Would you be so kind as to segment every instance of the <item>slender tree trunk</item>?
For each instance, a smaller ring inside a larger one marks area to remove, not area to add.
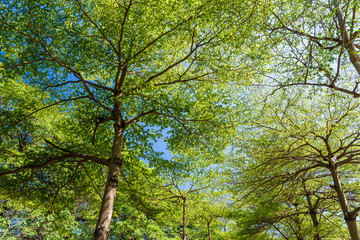
[[[186,224],[186,197],[184,197],[183,200],[183,234],[182,239],[185,240],[187,239],[186,226],[187,222]]]
[[[356,215],[352,214],[349,207],[347,199],[343,190],[341,182],[335,165],[335,161],[333,159],[329,160],[329,165],[335,189],[337,193],[340,205],[343,212],[344,218],[348,227],[350,234],[352,240],[360,240],[360,237],[356,221]]]
[[[318,228],[316,227],[320,224],[319,223],[317,219],[315,208],[310,208],[310,214],[313,224],[314,228]],[[316,229],[317,233],[314,236],[314,240],[320,240],[322,239],[321,235],[318,231],[318,229]]]
[[[299,216],[297,216],[292,220],[294,220],[296,229],[289,224],[297,240],[304,240],[304,237],[302,236],[303,232],[301,226],[301,222],[299,220]]]
[[[209,221],[207,221],[207,225],[208,235],[208,239],[211,240],[211,231],[210,226],[211,220]]]
[[[115,132],[113,144],[112,149],[112,153],[109,164],[108,175],[104,193],[102,200],[102,203],[95,231],[94,238],[96,240],[106,240],[109,236],[109,232],[113,209],[118,181],[119,172],[122,165],[121,154],[123,138],[125,127],[123,120],[122,120],[120,104],[115,97],[115,102],[114,115],[115,119],[114,128]]]
[[[311,197],[304,183],[304,187],[305,193],[309,208],[309,212],[311,217],[314,228],[317,228],[317,227],[319,224],[318,219],[317,221],[316,207],[314,206],[313,205],[311,201]],[[314,237],[314,240],[321,240],[322,238],[320,234],[317,229],[317,232]]]

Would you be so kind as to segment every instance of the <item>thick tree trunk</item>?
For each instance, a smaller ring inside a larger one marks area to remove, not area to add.
[[[183,234],[182,239],[185,240],[187,239],[186,226],[187,222],[186,224],[186,198],[183,198]]]
[[[355,48],[354,44],[351,43],[347,48],[347,49],[349,56],[351,62],[354,67],[360,76],[360,58],[358,54],[357,55],[357,50]]]
[[[343,212],[344,218],[348,227],[349,232],[352,240],[360,240],[360,237],[356,221],[356,216],[353,216],[353,215],[350,210],[347,199],[343,190],[341,182],[335,165],[335,161],[332,159],[330,160],[329,161],[329,165],[335,189],[337,193],[340,205]]]
[[[110,226],[117,187],[119,173],[122,165],[121,154],[123,135],[125,128],[122,123],[122,121],[119,116],[114,124],[115,133],[112,150],[112,154],[109,165],[108,176],[103,197],[100,211],[95,231],[94,238],[96,240],[104,240],[108,239]]]

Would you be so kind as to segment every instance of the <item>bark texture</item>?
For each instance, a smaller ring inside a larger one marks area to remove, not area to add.
[[[360,240],[360,237],[356,221],[356,215],[351,212],[350,209],[347,199],[343,190],[341,182],[336,168],[335,161],[336,158],[332,158],[334,159],[329,159],[329,166],[334,184],[335,189],[337,193],[340,205],[343,212],[344,218],[348,227],[349,232],[352,240]]]
[[[211,240],[211,231],[210,226],[211,220],[207,222],[208,238],[210,240]]]
[[[110,226],[115,199],[117,186],[118,182],[119,173],[122,165],[121,154],[123,139],[123,135],[126,127],[121,114],[121,105],[117,98],[115,98],[114,109],[114,115],[115,119],[114,128],[114,139],[112,149],[112,154],[110,160],[108,171],[108,175],[104,193],[101,207],[94,235],[94,240],[105,240],[109,238],[109,234]]]
[[[346,28],[345,21],[340,5],[338,0],[334,0],[333,2],[333,6],[336,10],[336,17],[338,21],[341,30],[343,41],[343,47],[345,48],[349,55],[350,61],[360,76],[360,56],[359,56],[355,47],[354,41],[356,36],[351,32],[350,37]]]

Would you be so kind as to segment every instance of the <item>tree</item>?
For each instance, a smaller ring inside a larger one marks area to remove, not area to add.
[[[306,93],[299,94],[294,88],[291,92],[296,94],[289,95],[288,91],[279,91],[285,94],[275,94],[276,98],[268,99],[266,108],[261,108],[260,112],[264,117],[259,120],[253,120],[253,128],[250,132],[251,138],[244,146],[246,150],[242,155],[241,172],[244,177],[245,186],[249,188],[249,194],[264,195],[265,199],[272,199],[275,211],[269,214],[264,206],[264,217],[270,219],[270,225],[286,216],[276,213],[283,208],[278,201],[290,203],[285,196],[291,188],[291,196],[299,192],[305,185],[299,184],[305,181],[308,174],[313,178],[321,180],[320,189],[325,192],[333,192],[336,196],[337,203],[340,207],[352,239],[357,239],[358,233],[356,222],[356,217],[359,210],[357,198],[359,186],[357,182],[358,175],[353,170],[358,160],[358,143],[359,129],[356,120],[358,116],[357,112],[358,102],[347,100],[337,94],[330,92],[308,98]],[[313,223],[317,226],[315,217],[310,210],[312,202],[308,202],[309,213],[301,213],[300,206],[295,197],[296,205],[291,203],[290,208],[286,207],[288,214],[301,214],[310,216]],[[308,201],[307,190],[300,199]],[[325,209],[329,212],[336,211],[337,208]],[[317,189],[315,184],[310,184],[311,188]],[[261,206],[261,202],[255,206]]]
[[[80,185],[86,185],[80,178],[88,179],[87,183],[98,193],[98,188],[105,192],[101,197],[102,202],[94,235],[94,239],[108,239],[120,170],[126,160],[124,150],[133,152],[137,158],[153,159],[156,153],[151,150],[149,141],[159,135],[162,129],[170,127],[173,135],[169,143],[171,147],[186,137],[186,144],[192,144],[196,140],[201,142],[203,134],[209,132],[214,135],[220,129],[216,124],[226,123],[226,118],[218,117],[229,109],[232,97],[226,91],[225,76],[238,73],[240,62],[231,57],[242,48],[225,44],[231,39],[246,33],[243,23],[250,17],[253,9],[250,2],[235,3],[224,1],[100,1],[40,1],[0,1],[0,21],[3,34],[0,39],[1,52],[0,56],[2,81],[7,83],[11,79],[26,86],[30,86],[44,92],[48,97],[34,96],[41,106],[31,106],[26,115],[18,115],[3,124],[2,136],[31,117],[39,118],[42,111],[55,107],[61,110],[61,120],[51,119],[56,113],[47,116],[49,123],[44,129],[45,133],[36,142],[33,149],[20,154],[16,151],[8,152],[9,138],[4,139],[2,148],[9,154],[2,159],[1,177],[6,181],[11,179],[11,173],[23,176],[16,183],[22,182],[29,186],[35,180],[34,175],[38,176],[40,185],[48,189],[61,183],[55,178],[61,178],[62,182],[55,192],[57,198],[62,189],[71,189],[70,184],[77,179]],[[104,170],[108,171],[104,186],[99,183]],[[10,154],[16,165],[6,165]],[[26,106],[18,106],[20,112]],[[13,187],[20,186],[14,182]]]
[[[273,2],[268,5],[269,16],[264,22],[264,27],[266,38],[267,46],[273,57],[273,63],[269,69],[259,69],[259,72],[266,76],[268,82],[274,86],[274,93],[283,87],[292,86],[314,86],[327,87],[332,89],[352,96],[356,98],[359,97],[358,88],[358,79],[360,72],[359,64],[358,43],[359,24],[357,20],[358,10],[358,1],[335,1],[318,1],[314,2],[304,1],[286,2]],[[342,194],[337,190],[339,198],[342,198],[344,213],[351,212],[347,206],[346,197],[341,197]],[[351,234],[353,239],[359,239],[359,235],[357,230],[353,230]],[[332,174],[333,180],[337,179],[338,173],[333,169]],[[311,89],[311,90],[319,94],[319,90]],[[343,107],[334,105],[331,107]],[[342,185],[338,183],[338,189]]]
[[[159,176],[155,168],[150,168],[143,162],[139,159],[130,159],[125,162],[120,174],[120,181],[123,182],[121,191],[117,191],[120,199],[124,200],[115,202],[114,215],[116,221],[111,231],[111,236],[120,239],[136,239],[140,238],[151,239],[173,239],[174,232],[171,227],[174,218],[173,214],[174,210],[171,204],[162,203],[152,200],[158,196],[164,196],[161,186],[165,184],[163,178]]]
[[[341,218],[338,217],[341,210],[337,203],[336,205],[337,197],[335,191],[328,185],[331,181],[329,176],[326,177],[318,172],[305,172],[293,179],[274,179],[268,183],[264,183],[264,180],[260,178],[254,183],[245,183],[251,188],[242,190],[247,195],[238,202],[245,204],[237,212],[238,234],[244,238],[252,238],[259,239],[263,237],[264,233],[273,234],[276,238],[285,239],[306,239],[347,238],[348,234]],[[278,186],[274,187],[275,183]]]
[[[219,189],[211,189],[202,192],[194,197],[191,214],[194,216],[192,222],[193,228],[198,229],[197,234],[191,234],[196,239],[236,239],[232,234],[232,229],[226,228],[230,226],[229,222],[232,222],[231,214],[233,210],[230,205],[229,193],[227,191]],[[216,175],[212,178],[217,180],[221,177]]]
[[[169,166],[158,169],[164,177],[164,184],[162,187],[164,193],[154,199],[156,201],[171,201],[174,209],[178,209],[179,214],[177,218],[175,218],[177,223],[181,230],[180,238],[184,240],[196,237],[188,234],[188,227],[194,232],[198,230],[193,223],[199,214],[195,209],[200,204],[202,193],[212,188],[212,179],[216,176],[210,169],[206,169],[206,167],[209,163],[204,162],[204,159],[198,159],[193,156],[189,157],[181,156],[172,156],[172,161],[168,163],[172,165],[170,168]]]

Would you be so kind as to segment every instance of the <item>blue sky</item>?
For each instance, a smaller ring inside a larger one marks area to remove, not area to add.
[[[162,157],[165,159],[170,160],[171,156],[171,154],[167,148],[167,145],[162,138],[158,139],[154,144],[154,150],[156,151],[163,152]]]

